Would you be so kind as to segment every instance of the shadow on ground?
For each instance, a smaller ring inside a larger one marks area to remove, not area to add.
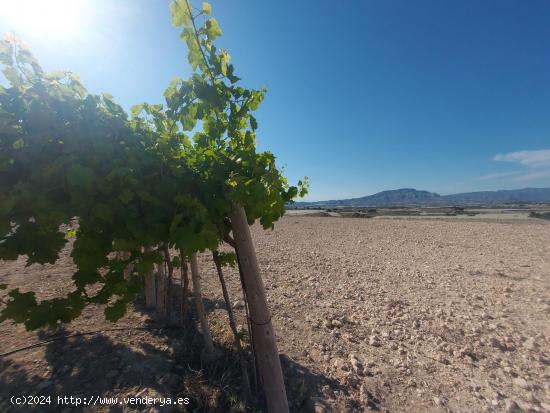
[[[188,319],[184,327],[158,328],[159,324],[139,298],[135,310],[151,315],[150,320],[145,323],[145,329],[133,329],[104,332],[65,338],[71,333],[64,328],[60,328],[54,332],[42,331],[38,334],[39,340],[60,337],[45,345],[43,358],[31,360],[25,357],[25,364],[18,362],[18,353],[0,359],[0,412],[57,411],[75,412],[95,410],[114,412],[129,411],[121,404],[91,408],[83,403],[93,404],[97,397],[118,397],[118,402],[123,404],[123,397],[170,397],[174,400],[178,397],[189,398],[189,405],[160,407],[134,406],[131,411],[196,411],[205,412],[252,411],[245,406],[242,397],[242,382],[237,358],[230,345],[217,343],[221,355],[216,361],[207,364],[201,361],[202,337],[196,326],[192,305],[188,306]],[[315,411],[315,400],[323,400],[327,388],[346,393],[337,381],[312,371],[282,354],[281,358],[291,410],[297,412]],[[18,406],[13,405],[10,401],[12,395],[23,396],[40,395],[51,396],[51,404]],[[79,397],[82,404],[78,406],[58,405],[58,397]],[[255,385],[252,358],[247,355],[250,378],[254,394],[262,394]],[[207,309],[225,309],[225,303],[206,299],[204,304]],[[260,396],[251,403],[256,410],[265,410],[265,401]],[[347,411],[355,411],[355,406],[348,406]],[[174,308],[179,307],[179,303],[174,303]]]

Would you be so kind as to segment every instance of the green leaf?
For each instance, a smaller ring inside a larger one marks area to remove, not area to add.
[[[171,17],[173,26],[177,27],[184,26],[188,25],[191,21],[191,17],[189,13],[189,9],[187,5],[186,0],[174,0],[170,5]]]
[[[258,128],[258,124],[256,118],[251,115],[250,114],[249,121],[251,129],[255,131]]]
[[[154,261],[150,260],[141,260],[137,262],[135,267],[139,274],[145,274],[153,270],[154,265]]]
[[[211,14],[212,12],[212,6],[207,2],[203,2],[202,5],[202,12],[206,14]]]
[[[211,18],[207,20],[205,24],[207,36],[209,41],[213,41],[214,40],[218,37],[222,35],[222,32],[220,28],[216,19],[215,18]]]
[[[139,115],[143,110],[144,109],[143,104],[137,104],[139,105],[134,105],[130,108],[131,116],[132,119],[137,118]]]
[[[113,219],[113,212],[109,206],[108,204],[101,203],[97,203],[93,208],[92,213],[93,216],[98,218],[101,219],[106,222],[111,223]]]
[[[93,271],[89,271],[79,270],[74,274],[72,278],[77,288],[82,289],[87,285],[94,284],[102,280],[102,277],[97,272]]]
[[[2,71],[5,77],[10,83],[12,86],[17,87],[21,87],[22,85],[22,81],[21,77],[16,69],[12,67],[7,67]]]
[[[70,167],[67,172],[67,182],[71,188],[79,190],[90,191],[93,187],[95,179],[95,175],[92,169],[76,164]]]
[[[170,225],[170,230],[169,228],[170,234],[174,234],[176,229],[181,221],[183,217],[183,214],[179,214],[175,215]]]
[[[18,138],[12,145],[13,149],[20,149],[24,147],[25,146],[25,142],[22,138]]]
[[[135,242],[130,240],[119,238],[114,238],[112,243],[113,247],[112,246],[113,251],[129,251],[133,250],[136,246]]]
[[[174,256],[172,260],[172,264],[174,268],[179,268],[181,265],[181,260],[179,256]]]
[[[122,203],[127,204],[134,198],[134,192],[128,189],[124,189],[120,194],[118,197],[118,198]]]
[[[182,114],[181,118],[182,126],[184,131],[188,131],[192,130],[195,126],[197,121],[197,117],[198,107],[195,103],[186,107]]]
[[[4,41],[0,41],[0,62],[7,66],[12,66],[13,64],[13,46],[11,42],[7,40],[2,40]]]
[[[229,266],[234,267],[237,259],[235,253],[223,253],[218,251],[214,251],[214,258],[216,262],[222,266]]]

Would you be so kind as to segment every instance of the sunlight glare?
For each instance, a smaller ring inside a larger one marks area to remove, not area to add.
[[[83,19],[83,0],[2,0],[2,19],[12,27],[9,28],[17,32],[45,36],[67,36],[76,34],[81,30]]]

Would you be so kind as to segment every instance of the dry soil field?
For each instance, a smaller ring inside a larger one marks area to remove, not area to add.
[[[277,222],[275,231],[263,231],[255,225],[253,233],[273,315],[293,411],[356,411],[375,410],[393,412],[510,412],[517,411],[550,412],[550,223],[536,220],[478,222],[463,220],[352,219],[288,216]],[[185,376],[199,372],[185,357],[193,349],[178,331],[137,331],[108,332],[72,338],[0,358],[0,411],[16,410],[5,401],[5,395],[30,391],[70,395],[82,394],[196,396]],[[23,262],[0,264],[0,282],[24,289],[32,288],[39,278],[50,281],[41,296],[52,296],[66,288],[72,269],[67,249],[57,265],[23,267]],[[201,258],[206,301],[216,341],[228,349],[230,338],[220,290],[211,260],[204,254]],[[49,332],[29,333],[6,322],[0,324],[0,353],[49,337]],[[100,329],[113,326],[103,321],[101,309],[87,309],[79,320],[67,326],[65,333]],[[226,271],[239,322],[245,324],[235,270]],[[151,315],[140,310],[139,304],[119,323],[124,326],[147,326]],[[211,374],[232,368],[228,356]],[[213,385],[213,391],[224,392],[223,377]],[[106,406],[94,408],[101,411],[129,411]]]

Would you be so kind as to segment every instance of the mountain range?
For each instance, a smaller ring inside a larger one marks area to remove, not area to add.
[[[406,188],[384,191],[371,195],[357,198],[310,202],[297,202],[292,205],[296,207],[378,207],[407,206],[460,206],[477,205],[481,206],[526,203],[550,203],[550,187],[546,188],[527,188],[512,190],[504,190],[461,193],[443,196],[429,191]]]

